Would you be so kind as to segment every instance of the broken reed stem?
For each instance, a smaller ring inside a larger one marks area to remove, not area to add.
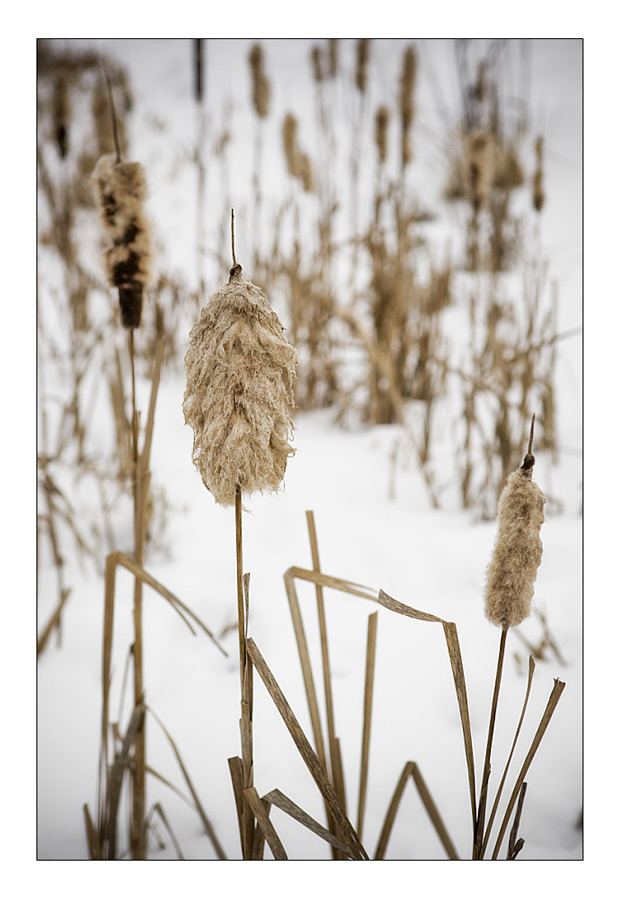
[[[378,612],[374,612],[368,619],[364,705],[362,746],[360,776],[357,831],[361,841],[363,838],[363,825],[364,821],[368,778],[370,741],[375,667]]]
[[[489,780],[491,769],[491,755],[500,687],[504,662],[506,641],[508,628],[502,628],[494,687],[489,723],[487,742],[477,816],[476,830],[474,834],[473,859],[479,859],[481,855],[485,818]]]

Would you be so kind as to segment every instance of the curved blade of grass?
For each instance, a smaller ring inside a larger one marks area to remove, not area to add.
[[[436,616],[415,609],[392,598],[381,589],[378,596],[379,603],[390,610],[399,613],[416,620],[441,623],[443,628],[448,650],[459,709],[463,735],[468,776],[473,828],[475,835],[477,815],[476,811],[474,758],[464,668],[461,655],[457,630],[455,623],[446,621]]]
[[[207,834],[215,849],[217,855],[219,859],[226,859],[225,853],[203,808],[192,781],[187,770],[174,740],[162,722],[155,713],[152,708],[147,706],[147,709],[157,722],[166,736],[172,748],[195,804],[196,809],[201,819]]]
[[[457,861],[459,857],[436,805],[416,763],[408,760],[405,765],[396,786],[381,832],[375,854],[375,859],[379,860],[384,858],[390,836],[407,781],[411,777],[426,811],[443,846],[449,858]]]

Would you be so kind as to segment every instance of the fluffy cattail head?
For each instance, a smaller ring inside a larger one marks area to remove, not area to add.
[[[539,534],[544,518],[544,509],[545,498],[540,488],[532,479],[534,458],[530,451],[525,455],[523,465],[509,476],[499,500],[498,509],[498,530],[491,560],[486,572],[485,595],[485,617],[497,627],[506,628],[517,626],[529,616],[537,572],[542,556],[542,544]]]
[[[143,204],[146,194],[146,182],[143,167],[138,162],[117,162],[113,155],[107,155],[100,158],[93,173],[97,201],[107,243],[104,254],[109,285],[118,287],[123,326],[128,329],[138,327],[140,323],[144,288],[148,285],[150,278],[151,243],[149,226],[143,211]]]
[[[229,282],[213,294],[190,333],[190,345],[185,357],[186,385],[183,406],[185,421],[194,430],[193,460],[206,486],[220,505],[234,505],[237,485],[246,493],[277,490],[283,480],[288,458],[295,453],[288,441],[293,430],[288,410],[294,405],[294,384],[296,377],[296,351],[287,341],[281,323],[260,289],[242,276],[241,266],[236,265],[231,269]]]

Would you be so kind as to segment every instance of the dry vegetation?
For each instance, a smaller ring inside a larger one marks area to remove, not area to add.
[[[293,406],[294,353],[264,295],[283,300],[291,343],[298,351],[297,408],[332,408],[341,422],[354,415],[368,424],[398,424],[394,454],[411,447],[436,508],[443,488],[433,464],[437,416],[451,409],[456,440],[454,463],[462,506],[490,519],[509,475],[519,467],[532,412],[536,411],[536,450],[557,453],[554,384],[556,305],[538,247],[513,211],[513,194],[531,187],[531,219],[544,210],[543,137],[529,135],[524,107],[514,118],[504,92],[499,49],[472,67],[465,44],[456,45],[463,99],[462,118],[447,137],[451,151],[445,175],[445,196],[466,223],[455,251],[449,254],[428,239],[429,215],[410,187],[417,143],[415,91],[422,59],[412,43],[403,54],[393,105],[372,106],[372,41],[357,42],[353,70],[346,71],[336,39],[315,45],[309,58],[314,88],[314,120],[303,121],[297,109],[275,122],[271,114],[272,74],[260,44],[249,53],[247,77],[255,121],[250,199],[252,277],[264,292],[238,277],[214,297],[236,320],[205,310],[191,337],[185,412],[197,437],[194,459],[209,490],[236,509],[238,615],[241,687],[241,756],[229,760],[243,858],[288,857],[269,815],[274,805],[330,844],[333,859],[369,859],[363,840],[378,614],[368,617],[358,815],[352,824],[334,713],[323,589],[341,590],[418,621],[441,624],[457,694],[469,778],[472,857],[489,854],[492,825],[499,824],[492,855],[496,858],[511,825],[507,856],[514,859],[523,847],[518,828],[526,787],[525,777],[565,684],[557,682],[502,815],[497,810],[531,690],[534,666],[532,646],[525,700],[512,747],[486,823],[492,738],[507,630],[516,623],[503,589],[500,654],[481,789],[476,788],[466,686],[456,624],[398,602],[385,594],[321,572],[313,514],[307,513],[313,571],[291,566],[284,575],[310,713],[312,740],[304,731],[247,628],[250,583],[242,561],[241,490],[278,488],[290,453],[286,402]],[[133,99],[124,71],[107,62],[116,108],[115,128],[100,59],[89,52],[57,53],[52,42],[40,41],[38,62],[40,242],[41,271],[52,272],[39,308],[40,408],[39,548],[57,569],[58,609],[41,630],[39,652],[59,629],[71,586],[65,575],[65,555],[73,551],[104,569],[105,619],[103,649],[101,747],[96,810],[84,809],[91,858],[146,857],[153,818],[158,815],[182,855],[162,806],[146,805],[146,774],[166,779],[147,765],[146,720],[158,721],[145,702],[141,666],[141,609],[144,584],[159,593],[189,625],[217,641],[207,626],[147,570],[149,547],[162,543],[167,499],[151,482],[150,454],[159,381],[167,366],[179,370],[191,322],[204,299],[205,191],[207,171],[217,169],[224,185],[233,135],[224,121],[220,133],[208,135],[214,153],[206,159],[202,141],[196,152],[199,221],[187,240],[195,240],[199,288],[196,295],[177,277],[158,269],[151,278],[142,211],[122,204],[144,199],[142,172],[130,159],[126,125]],[[253,782],[253,671],[257,671],[324,799],[326,825],[313,819],[278,789],[261,796]],[[134,576],[133,703],[126,730],[112,720],[109,702],[110,662],[115,622],[115,572],[120,565]],[[411,778],[449,859],[459,857],[419,766],[411,759],[397,782],[373,858],[384,858],[405,785]],[[326,719],[322,721],[295,580],[315,583]],[[280,132],[286,198],[276,211],[264,205],[263,148],[266,128]],[[179,762],[189,795],[219,858],[226,857],[171,735],[165,731]],[[209,211],[211,231],[219,233],[219,279],[229,264],[228,197],[220,210]],[[196,41],[194,92],[201,141],[206,129],[203,71],[209,48]],[[101,242],[91,184],[95,170],[104,224],[108,227],[107,271],[88,262]],[[444,317],[456,306],[466,311],[466,352],[455,357]],[[117,821],[125,781],[132,791],[128,847],[119,847]],[[148,410],[141,418],[135,391],[136,367],[152,384]],[[91,516],[74,502],[83,481],[99,500],[100,514]],[[113,440],[102,446],[92,424],[107,404]],[[133,521],[133,556],[120,551],[114,527]],[[495,565],[495,591],[517,550],[510,544]],[[525,173],[521,149],[534,140],[535,170]],[[360,172],[372,187],[369,215],[359,195]],[[260,367],[277,396],[248,382]],[[266,372],[265,359],[282,338],[286,348]],[[230,295],[237,287],[245,306],[230,310]],[[352,110],[349,132],[342,129],[344,103]],[[237,457],[226,448],[229,437],[242,445]],[[560,656],[544,621],[546,646]],[[308,153],[309,135],[316,132],[315,158]],[[340,178],[334,162],[350,171],[350,179]],[[531,590],[538,565],[526,573]],[[119,305],[109,302],[110,291],[118,291]]]

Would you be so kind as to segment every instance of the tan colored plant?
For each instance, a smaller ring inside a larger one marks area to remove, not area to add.
[[[260,289],[243,277],[241,266],[236,265],[231,270],[229,282],[213,294],[190,334],[190,344],[185,359],[187,381],[183,405],[185,420],[194,430],[193,460],[206,486],[220,505],[234,505],[237,485],[246,493],[277,490],[283,479],[288,459],[294,452],[288,440],[292,430],[289,408],[294,402],[296,352],[287,340],[281,323]]]

